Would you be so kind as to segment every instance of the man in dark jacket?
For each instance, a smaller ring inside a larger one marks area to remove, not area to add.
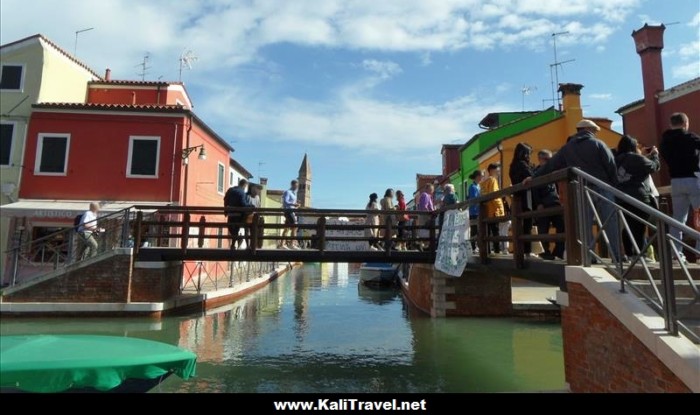
[[[556,207],[561,205],[556,185],[552,183],[532,189],[534,207],[538,210],[547,208]],[[551,215],[553,216],[542,217],[537,219],[537,228],[540,235],[549,233],[550,227],[554,227],[557,233],[564,233],[564,220],[562,215]],[[544,252],[539,256],[546,260],[553,260],[556,258],[563,259],[565,245],[563,241],[557,241],[553,250],[550,250],[550,243],[543,242]],[[552,152],[548,150],[544,149],[538,152],[538,157],[539,165],[534,169],[534,175],[547,164],[552,157]]]
[[[680,222],[686,224],[689,208],[700,209],[700,137],[689,131],[689,119],[685,113],[674,113],[670,119],[670,129],[664,132],[662,138],[659,151],[662,157],[668,166],[671,179],[671,187],[673,211],[673,217]],[[681,231],[676,228],[671,228],[671,234],[676,238],[681,239]],[[677,242],[676,246],[681,252],[681,245]],[[700,241],[696,241],[696,245],[700,245]],[[681,260],[685,259],[681,253]]]
[[[239,181],[237,186],[229,188],[224,197],[224,208],[253,207],[246,195],[246,188],[248,184],[247,180],[242,178]],[[245,216],[245,212],[226,212],[227,217],[228,227],[232,240],[231,248],[235,250],[241,241],[240,230],[243,225]]]
[[[598,139],[594,134],[601,129],[592,121],[584,119],[577,124],[577,133],[569,138],[564,146],[553,156],[551,160],[535,173],[533,177],[543,176],[554,171],[569,167],[575,167],[612,186],[617,186],[617,173],[613,155],[605,143]],[[611,192],[591,186],[596,192],[602,195],[603,199],[592,195],[596,211],[604,224],[604,230],[610,244],[611,256],[615,263],[621,259],[619,252],[619,227],[614,205],[614,196]],[[589,250],[594,244],[592,233],[592,227],[594,215],[587,202],[588,216],[591,226],[586,227]]]

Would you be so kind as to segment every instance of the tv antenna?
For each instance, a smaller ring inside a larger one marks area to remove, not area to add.
[[[77,57],[78,38],[79,34],[89,31],[94,30],[94,27],[89,27],[91,28],[87,28],[75,31],[75,35],[74,52],[74,56]]]
[[[557,88],[559,84],[559,70],[563,65],[567,63],[574,62],[576,59],[571,59],[564,61],[558,61],[556,40],[557,36],[566,35],[570,33],[567,31],[564,32],[552,33],[553,48],[554,58],[554,62],[550,66],[550,71],[552,94],[552,100],[553,104],[556,103],[558,108],[561,106],[561,100],[558,95]]]
[[[535,86],[525,86],[525,85],[521,88],[522,100],[522,111],[525,111],[525,96],[531,94],[535,91],[537,91],[537,87]]]
[[[150,52],[146,52],[143,58],[143,59],[142,63],[136,65],[136,67],[141,67],[141,71],[137,74],[141,76],[141,80],[144,81],[146,76],[151,68],[148,64],[148,63],[150,59]]]
[[[261,176],[262,178],[262,166],[266,164],[265,162],[261,161],[259,161],[258,164],[258,179],[259,181]]]
[[[184,68],[187,68],[188,70],[192,70],[192,64],[198,60],[198,58],[193,51],[188,49],[189,50],[184,50],[179,59],[179,82],[183,81],[182,80],[182,73]]]

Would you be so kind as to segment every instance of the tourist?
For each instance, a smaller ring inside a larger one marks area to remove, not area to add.
[[[689,209],[700,209],[700,137],[689,131],[689,117],[683,113],[674,113],[670,118],[670,129],[664,132],[660,146],[660,154],[668,166],[671,183],[671,194],[673,210],[673,218],[681,223],[686,224]],[[678,240],[682,240],[680,228],[670,227],[671,235]],[[680,242],[676,242],[676,247],[679,252],[680,260],[685,261]],[[700,241],[696,241],[696,249],[700,249]]]
[[[298,180],[295,179],[290,182],[290,188],[283,193],[282,202],[284,211],[285,225],[281,237],[285,238],[288,233],[289,237],[293,238],[297,237],[296,230],[297,219],[295,211],[300,205],[297,201],[297,192],[299,184]],[[299,245],[295,244],[293,239],[287,242],[283,239],[278,243],[278,249],[299,249]]]
[[[660,166],[658,151],[655,147],[648,148],[644,156],[636,139],[624,134],[618,145],[615,160],[617,167],[618,189],[633,198],[649,206],[654,207],[652,191],[648,184],[648,180],[651,174],[659,170]],[[625,215],[625,219],[634,240],[630,239],[628,233],[623,231],[623,244],[625,255],[630,258],[638,255],[644,247],[645,241],[646,222],[649,218],[649,214],[619,199],[618,204],[631,213]],[[636,243],[637,250],[633,249]]]
[[[256,209],[260,209],[260,189],[259,185],[254,184],[250,184],[247,191],[246,196],[247,201],[250,206]],[[250,234],[252,230],[252,226],[256,226],[258,225],[253,223],[254,219],[254,212],[249,212],[245,214],[245,236],[246,246],[250,248],[251,247]]]
[[[231,249],[237,249],[242,243],[240,236],[240,230],[245,221],[246,212],[238,210],[241,208],[251,207],[246,195],[246,190],[248,185],[248,181],[242,177],[239,181],[237,186],[229,188],[226,193],[224,199],[224,206],[226,210],[227,220],[229,232],[232,239],[231,245]],[[232,211],[231,208],[237,209]]]
[[[468,177],[473,182],[468,186],[467,198],[468,200],[477,198],[481,196],[480,184],[483,177],[483,172],[480,170],[476,170]],[[476,241],[478,236],[478,223],[473,223],[470,228],[470,236],[472,249],[476,254],[477,250],[477,245]],[[469,215],[470,221],[478,221],[480,208],[478,202],[473,204],[469,205]]]
[[[596,178],[612,186],[617,186],[617,174],[613,154],[604,142],[598,139],[595,134],[601,129],[592,121],[585,119],[576,124],[577,133],[569,138],[564,146],[552,157],[550,161],[541,168],[534,172],[533,177],[543,176],[554,171],[569,167],[576,167]],[[605,225],[604,230],[610,243],[611,257],[615,263],[621,259],[619,251],[619,230],[614,201],[614,196],[607,190],[602,189],[590,184],[591,189],[602,196],[602,199],[591,194],[598,215]],[[593,246],[592,226],[588,226],[585,231],[589,244],[587,251]],[[594,213],[586,202],[587,216],[593,225]],[[531,178],[527,178],[524,183],[529,183]],[[594,257],[593,262],[598,262]]]
[[[433,200],[434,186],[431,184],[426,184],[423,188],[423,190],[420,194],[417,206],[417,211],[428,212],[433,212],[435,209]],[[419,238],[425,239],[429,237],[429,233],[428,226],[434,226],[433,215],[423,214],[418,216]],[[419,250],[423,250],[425,247],[424,241],[419,241],[418,246]]]
[[[521,184],[527,178],[533,176],[533,167],[530,161],[532,150],[530,145],[521,142],[517,144],[514,150],[514,154],[509,171],[510,180],[512,185]],[[515,193],[520,197],[520,202],[521,212],[527,212],[532,210],[532,194],[528,189],[527,191]],[[532,218],[526,218],[522,220],[523,227],[522,232],[523,235],[530,235],[532,231]],[[525,242],[523,247],[525,255],[529,257],[532,250],[531,243]]]
[[[378,239],[379,213],[368,212],[366,216],[365,225],[367,226],[365,229],[365,235],[368,239],[369,245],[371,250],[379,250]],[[375,192],[369,195],[369,201],[365,208],[368,211],[379,211],[378,196]]]
[[[394,198],[394,190],[390,188],[385,191],[384,197],[380,200],[380,209],[383,211],[390,211],[394,210],[393,198]],[[386,237],[386,225],[389,220],[393,221],[394,219],[393,214],[382,214],[381,217],[380,224],[382,228],[379,233],[380,237],[383,241]],[[389,237],[393,237],[393,230]]]
[[[532,189],[533,205],[538,210],[561,206],[557,188],[555,183],[550,183]],[[554,226],[556,233],[560,234],[564,232],[564,220],[562,215],[558,214],[549,216],[540,217],[536,220],[537,226],[538,234],[543,235],[549,234],[550,228]],[[564,241],[558,241],[554,243],[554,249],[550,251],[550,245],[547,241],[542,243],[544,252],[539,256],[546,260],[563,259],[565,249],[565,245]],[[552,151],[545,149],[538,151],[538,159],[539,165],[534,169],[533,174],[535,174],[547,164],[552,157]]]
[[[455,188],[453,184],[446,184],[444,187],[444,191],[445,193],[443,197],[441,207],[446,207],[452,205],[458,204],[458,199],[455,192]]]
[[[397,190],[396,193],[397,202],[396,209],[398,211],[397,216],[398,225],[397,232],[397,238],[398,242],[397,247],[400,250],[406,250],[406,243],[404,239],[405,235],[405,231],[406,225],[409,220],[409,216],[406,212],[407,207],[406,206],[405,198],[404,194],[401,190]]]
[[[483,180],[480,184],[481,195],[483,196],[500,190],[498,180],[500,173],[500,165],[497,163],[492,163],[488,165],[487,170],[489,177]],[[504,217],[505,213],[504,204],[502,198],[498,198],[487,201],[484,205],[486,218],[491,218]],[[488,223],[488,232],[490,236],[499,237],[499,223]],[[501,244],[497,241],[492,241],[493,253],[497,254],[501,254]]]
[[[78,234],[82,243],[82,248],[79,257],[82,260],[94,257],[97,255],[99,245],[96,237],[100,232],[104,232],[104,229],[97,227],[97,214],[100,210],[100,206],[99,203],[93,202],[89,204],[89,209],[82,214],[78,228]]]

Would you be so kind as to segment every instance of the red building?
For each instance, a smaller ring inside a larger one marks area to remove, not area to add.
[[[669,120],[672,113],[679,112],[685,112],[690,119],[691,131],[700,132],[700,77],[692,79],[668,89],[664,88],[662,57],[664,25],[656,26],[646,25],[640,29],[632,33],[637,52],[640,56],[643,80],[644,97],[618,109],[617,113],[623,117],[623,132],[636,138],[644,145],[649,146],[654,145],[659,146],[662,133],[669,128]],[[662,169],[656,180],[657,185],[666,187],[670,183],[666,165],[662,162]]]

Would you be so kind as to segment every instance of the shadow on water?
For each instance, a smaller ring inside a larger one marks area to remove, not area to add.
[[[40,333],[93,333],[148,338],[178,345],[196,352],[198,356],[197,377],[185,382],[172,376],[160,387],[159,391],[202,392],[461,392],[554,390],[564,388],[561,331],[558,324],[517,319],[430,319],[407,305],[397,289],[379,290],[358,286],[357,268],[347,264],[310,264],[274,282],[267,287],[236,302],[200,315],[166,318],[160,321],[141,319],[2,319],[1,334]]]

